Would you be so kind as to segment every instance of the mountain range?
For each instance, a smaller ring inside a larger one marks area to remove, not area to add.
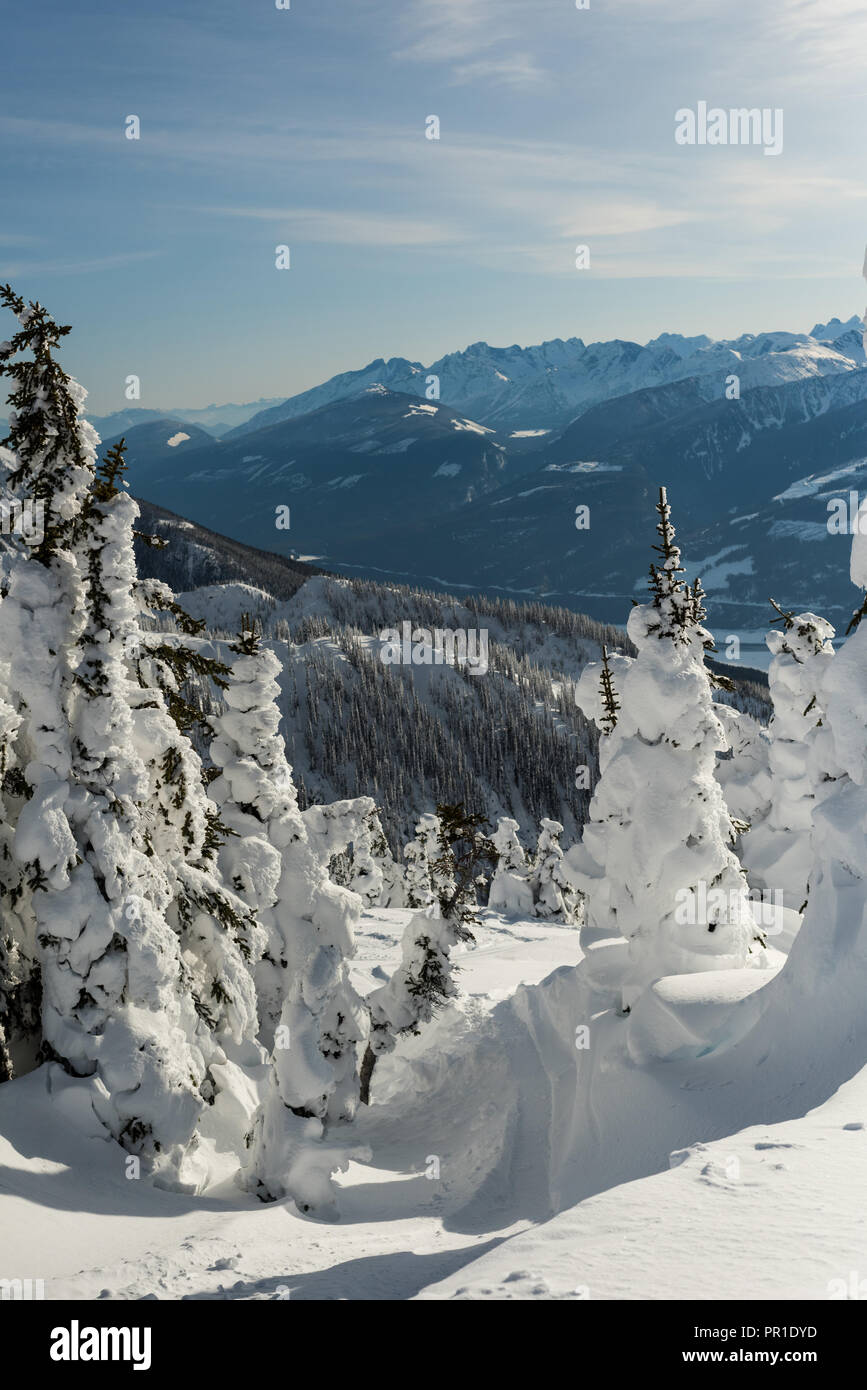
[[[768,596],[796,609],[811,607],[844,625],[856,601],[837,536],[827,528],[830,499],[867,481],[867,372],[860,319],[817,324],[811,334],[750,334],[727,343],[665,334],[648,345],[559,343],[528,349],[472,349],[445,359],[439,386],[450,383],[450,399],[426,400],[425,381],[434,371],[396,359],[348,374],[255,415],[217,440],[177,416],[150,420],[126,431],[133,490],[141,497],[253,546],[311,558],[333,570],[442,589],[538,597],[609,622],[624,622],[631,600],[643,592],[656,520],[654,506],[660,483],[667,485],[689,574],[702,573],[714,623],[726,634],[761,633],[771,615]],[[490,375],[493,361],[510,368],[516,400],[539,402],[536,429]],[[377,369],[386,381],[366,380]],[[590,508],[584,526],[578,508]]]
[[[816,325],[810,334],[774,332],[716,341],[704,335],[689,337],[666,333],[644,345],[620,340],[585,345],[581,338],[557,339],[536,346],[499,348],[480,342],[440,358],[427,367],[403,358],[375,359],[362,369],[345,373],[256,414],[227,434],[236,438],[355,395],[375,383],[392,390],[444,401],[455,410],[498,430],[521,432],[561,427],[595,404],[639,390],[694,378],[707,401],[722,395],[726,376],[737,374],[742,390],[852,370],[865,364],[862,322],[855,318]]]

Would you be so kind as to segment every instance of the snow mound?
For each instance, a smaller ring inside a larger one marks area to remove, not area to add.
[[[227,582],[203,587],[178,594],[177,601],[194,618],[204,620],[209,629],[217,629],[234,633],[238,631],[242,615],[248,613],[255,617],[263,618],[270,615],[277,603],[272,596],[263,590],[241,582]]]

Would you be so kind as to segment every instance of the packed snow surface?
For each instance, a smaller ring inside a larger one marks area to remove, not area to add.
[[[721,1042],[707,1056],[634,1063],[626,1050],[629,1022],[609,1011],[593,1022],[594,999],[576,975],[578,933],[574,928],[485,914],[474,948],[457,952],[461,996],[417,1039],[405,1040],[378,1064],[371,1105],[354,1128],[372,1156],[339,1177],[340,1221],[300,1219],[289,1202],[262,1204],[235,1186],[213,1119],[211,1188],[198,1198],[165,1191],[128,1177],[128,1155],[110,1141],[90,1110],[86,1088],[49,1066],[0,1087],[0,1278],[45,1278],[48,1299],[490,1299],[829,1298],[865,1265],[867,1138],[867,1028],[851,1026],[863,972],[855,970],[835,1019],[819,1028],[831,981],[818,973],[812,997],[781,997],[779,969],[751,972],[749,993],[722,973],[657,986],[642,1025],[648,1053],[664,1054],[666,1037],[677,1027],[699,1039],[704,1011]],[[353,983],[367,994],[393,971],[408,912],[375,909],[363,917]],[[725,1013],[751,1012],[765,989],[776,1020],[775,1033],[734,1020],[726,1041]],[[792,1022],[775,1046],[781,1014]],[[589,1047],[578,1045],[589,1023]]]

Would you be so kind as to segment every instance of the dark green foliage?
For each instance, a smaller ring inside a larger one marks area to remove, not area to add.
[[[438,892],[438,903],[442,917],[458,924],[459,940],[473,940],[469,925],[478,920],[475,914],[476,896],[476,878],[483,865],[495,866],[498,855],[485,830],[490,822],[480,813],[468,813],[462,803],[451,804],[439,803],[436,809],[438,820],[438,855],[431,863],[434,881],[453,882],[453,890]]]
[[[600,688],[603,707],[602,729],[605,734],[611,734],[616,726],[618,712],[621,706],[617,698],[610,667],[607,644],[603,643],[602,648],[602,670],[600,678]]]
[[[0,352],[0,374],[10,377],[14,384],[8,399],[15,413],[7,436],[0,442],[17,454],[18,466],[8,477],[10,488],[26,490],[32,502],[44,506],[44,531],[39,543],[29,548],[32,558],[47,566],[58,551],[70,545],[78,522],[76,516],[61,516],[56,503],[68,490],[70,466],[89,469],[79,435],[77,406],[69,389],[70,379],[54,359],[53,351],[72,328],[58,325],[43,306],[34,300],[28,304],[7,284],[0,286],[0,304],[26,320]],[[36,400],[50,401],[51,409],[33,408]],[[14,361],[18,353],[30,353],[26,360]]]

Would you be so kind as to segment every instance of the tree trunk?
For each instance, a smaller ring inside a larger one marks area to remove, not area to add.
[[[368,1042],[360,1070],[360,1084],[359,1099],[361,1104],[370,1105],[370,1085],[377,1058]]]

